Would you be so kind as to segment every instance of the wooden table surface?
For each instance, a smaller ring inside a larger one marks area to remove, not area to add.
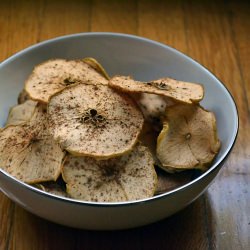
[[[43,249],[174,249],[231,249],[235,250],[250,249],[250,131],[250,28],[250,4],[242,1],[150,1],[143,0],[133,1],[73,1],[64,1],[28,0],[30,1],[0,1],[0,62],[14,53],[38,42],[58,36],[80,32],[101,31],[119,32],[140,35],[167,44],[187,54],[205,66],[224,82],[234,97],[238,106],[240,118],[240,132],[234,150],[213,184],[204,195],[188,207],[172,217],[151,225],[131,230],[108,232],[98,232],[73,229],[54,224],[39,218],[27,212],[8,199],[4,194],[0,193],[0,249],[36,250]]]

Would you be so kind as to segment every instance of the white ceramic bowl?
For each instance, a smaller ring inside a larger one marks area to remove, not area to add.
[[[94,57],[101,63],[110,75],[119,74],[130,75],[139,80],[150,80],[168,76],[181,80],[203,83],[205,90],[205,97],[201,104],[216,114],[219,135],[222,145],[220,152],[211,168],[206,172],[186,185],[169,192],[147,199],[132,202],[112,203],[101,203],[78,201],[49,194],[21,182],[0,169],[0,189],[12,200],[34,214],[54,222],[69,226],[88,229],[98,229],[105,230],[130,228],[151,223],[171,215],[185,207],[203,193],[217,174],[234,145],[238,129],[238,116],[236,107],[232,97],[224,85],[205,68],[190,58],[174,49],[160,43],[139,37],[129,35],[110,33],[84,33],[61,37],[40,43],[24,50],[14,55],[0,64],[0,125],[3,126],[7,116],[9,108],[16,103],[17,96],[23,87],[25,80],[36,64],[51,58],[64,58],[71,59],[89,57]]]

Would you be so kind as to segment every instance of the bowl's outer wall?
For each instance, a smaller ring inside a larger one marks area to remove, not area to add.
[[[91,34],[80,34],[61,38],[42,43],[27,49],[17,54],[0,64],[0,126],[4,125],[10,107],[15,104],[18,94],[23,87],[25,80],[35,65],[51,58],[62,58],[71,59],[89,57],[94,57],[100,62],[111,76],[117,74],[130,75],[139,80],[147,81],[167,76],[181,80],[202,83],[205,88],[205,97],[202,103],[204,107],[215,112],[219,136],[222,142],[221,150],[214,163],[216,165],[227,155],[234,142],[237,133],[238,125],[237,111],[234,102],[224,86],[208,71],[196,62],[177,51],[168,47],[152,41],[132,36],[108,34],[89,33]],[[116,207],[92,207],[80,205],[68,205],[43,195],[38,195],[17,183],[0,172],[1,188],[7,195],[27,209],[43,217],[54,221],[73,226],[91,228],[119,227],[122,223],[118,220],[120,212]],[[161,199],[130,206],[119,207],[123,214],[135,214],[133,226],[145,224],[157,220],[173,213],[182,208],[199,195],[215,176],[216,170],[206,174],[196,182],[181,191],[174,194],[168,195]],[[105,211],[107,219],[100,220],[98,211]],[[94,223],[89,221],[88,213],[98,218]],[[49,202],[50,211],[44,211],[44,206],[37,206]],[[58,202],[62,208],[58,214]],[[68,219],[64,218],[64,213],[68,215]],[[136,213],[137,209],[144,211]],[[137,214],[144,214],[143,218]]]
[[[1,189],[8,197],[20,205],[25,209],[45,219],[64,225],[79,228],[93,230],[110,230],[131,228],[145,225],[159,220],[169,216],[177,212],[185,207],[202,194],[214,178],[219,170],[218,168],[200,182],[196,182],[187,188],[166,197],[162,197],[145,202],[136,203],[128,205],[106,206],[76,204],[69,201],[59,199],[55,197],[49,197],[49,198],[41,193],[37,192],[15,182],[10,182],[9,177],[5,175],[0,175]]]

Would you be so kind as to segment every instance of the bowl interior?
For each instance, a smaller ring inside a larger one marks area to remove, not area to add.
[[[130,75],[139,80],[145,80],[147,81],[167,76],[181,80],[202,83],[205,88],[205,96],[202,105],[216,114],[219,137],[222,142],[222,148],[214,163],[219,163],[226,155],[232,146],[236,136],[238,127],[238,118],[235,104],[231,96],[224,86],[210,72],[193,60],[179,52],[171,48],[149,40],[133,36],[108,33],[86,33],[63,37],[44,42],[24,50],[16,54],[0,64],[0,126],[4,126],[5,121],[7,117],[9,108],[16,103],[18,94],[24,86],[25,80],[31,72],[33,67],[37,64],[52,58],[59,58],[72,59],[88,57],[94,57],[100,62],[111,76],[117,74]]]

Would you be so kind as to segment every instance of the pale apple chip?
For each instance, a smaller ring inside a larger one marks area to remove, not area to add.
[[[62,173],[64,181],[67,183],[67,191],[70,197],[81,200],[99,202],[118,202],[142,199],[154,196],[154,194],[157,183],[157,176],[153,164],[153,159],[150,153],[146,147],[138,145],[131,152],[118,158],[114,158],[107,160],[98,160],[88,157],[77,157],[70,155],[67,157],[64,163]]]
[[[18,125],[26,122],[29,121],[34,113],[35,109],[37,105],[37,102],[32,100],[28,100],[23,103],[15,106],[10,109],[6,124],[7,125]]]
[[[30,184],[45,181],[56,180],[60,174],[61,170],[61,165],[64,153],[56,142],[54,142],[48,133],[47,128],[47,120],[46,113],[40,104],[35,111],[30,121],[21,125],[9,125],[0,132],[0,167],[7,172],[20,180]]]
[[[154,94],[141,93],[140,98],[138,98],[137,103],[141,109],[143,113],[145,120],[152,122],[153,122],[157,119],[159,119],[165,115],[165,112],[166,108],[176,104],[170,98],[166,98],[166,97]]]
[[[202,85],[194,83],[180,81],[169,78],[164,78],[148,82],[142,82],[133,80],[131,77],[123,76],[116,76],[111,78],[109,82],[109,86],[113,88],[119,89],[121,91],[132,93],[137,93],[135,92],[144,93],[155,94],[163,96],[170,98],[175,101],[188,104],[197,103],[203,99],[204,93],[204,89]]]
[[[49,60],[35,67],[32,74],[30,75],[25,84],[25,90],[29,95],[31,99],[39,101],[45,103],[47,103],[50,97],[51,96],[56,93],[70,85],[77,84],[83,81],[84,82],[107,85],[109,81],[101,74],[82,60],[73,60],[55,59],[53,60]]]
[[[106,71],[103,67],[96,59],[89,57],[88,58],[84,58],[83,61],[93,68],[102,75],[108,80],[110,79],[110,78]]]
[[[216,122],[214,114],[204,109],[198,105],[184,105],[180,104],[172,107],[166,110],[166,119],[163,124],[163,128],[157,140],[157,155],[162,164],[163,168],[167,171],[178,171],[188,169],[197,169],[206,170],[220,149],[220,142],[217,135]]]
[[[132,93],[132,96],[137,103],[141,110],[144,116],[146,122],[148,122],[152,124],[152,130],[157,131],[155,132],[160,132],[162,128],[162,118],[164,117],[166,108],[168,108],[176,104],[176,103],[169,98],[162,96],[153,94],[143,93],[138,94],[138,92],[136,95]]]
[[[48,106],[49,122],[50,128],[55,140],[59,142],[64,149],[74,155],[83,156],[90,156],[102,159],[106,159],[121,155],[131,150],[137,141],[140,132],[142,128],[144,119],[142,113],[131,98],[123,93],[119,93],[107,86],[103,85],[92,85],[82,84],[72,86],[67,88],[51,97]]]

